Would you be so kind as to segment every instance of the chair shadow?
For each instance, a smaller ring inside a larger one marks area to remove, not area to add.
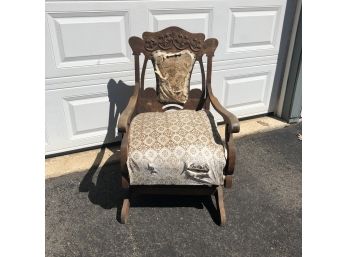
[[[88,192],[88,196],[91,202],[100,206],[106,209],[110,209],[116,206],[118,201],[121,199],[121,174],[118,174],[120,170],[117,155],[119,155],[119,150],[113,143],[120,141],[120,135],[116,135],[116,128],[118,119],[120,114],[126,107],[133,91],[133,87],[126,84],[120,79],[117,83],[114,79],[110,79],[107,84],[109,103],[109,114],[107,132],[104,140],[99,152],[96,157],[90,169],[89,169],[80,183],[79,188],[79,192]],[[101,167],[101,163],[104,157],[106,150],[112,151],[112,155]],[[96,182],[92,181],[96,175],[97,177]]]
[[[193,208],[200,209],[206,208],[211,217],[218,226],[220,222],[218,212],[216,208],[210,195],[204,196],[187,196],[179,195],[181,196],[175,195],[135,195],[131,200],[131,207],[153,207],[168,208],[189,207]]]
[[[116,132],[117,121],[121,112],[124,110],[133,91],[133,87],[127,85],[121,80],[117,83],[114,79],[110,79],[107,85],[109,101],[110,103],[107,133],[100,150],[95,159],[91,167],[86,173],[79,185],[79,192],[83,192],[88,193],[88,198],[92,203],[100,206],[105,209],[117,208],[116,218],[120,223],[120,216],[123,198],[125,193],[122,187],[122,176],[119,159],[120,153],[119,148],[114,145],[110,144],[120,139]],[[211,196],[186,196],[164,195],[135,195],[130,199],[131,207],[159,207],[163,208],[182,207],[191,207],[201,209],[206,208],[215,223],[219,225],[219,215]],[[105,154],[106,150],[112,151],[112,155],[101,165],[103,159]]]

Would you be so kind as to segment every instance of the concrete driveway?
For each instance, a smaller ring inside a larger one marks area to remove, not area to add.
[[[213,203],[209,197],[171,197],[157,196],[137,197],[132,203],[128,225],[121,225],[116,219],[118,209],[120,192],[120,180],[117,163],[105,164],[100,170],[91,167],[90,171],[74,173],[46,180],[46,256],[96,256],[100,257],[117,256],[158,256],[162,257],[167,256],[238,256],[242,257],[271,256],[301,256],[302,247],[301,242],[301,186],[302,146],[296,135],[302,129],[297,125],[269,132],[253,135],[236,140],[237,152],[237,162],[232,190],[225,189],[225,205],[227,213],[227,224],[223,227],[216,225],[216,213]]]

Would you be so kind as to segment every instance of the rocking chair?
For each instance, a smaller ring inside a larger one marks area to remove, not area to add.
[[[238,118],[225,109],[213,94],[211,85],[212,61],[219,40],[213,38],[205,39],[205,35],[201,33],[190,33],[178,27],[169,27],[158,32],[144,32],[141,38],[132,36],[128,41],[133,52],[135,63],[135,84],[134,91],[125,110],[121,114],[118,124],[118,131],[122,133],[121,154],[122,186],[126,191],[121,210],[121,224],[127,222],[131,196],[135,193],[148,194],[215,195],[221,225],[225,224],[226,220],[223,197],[223,186],[231,188],[236,156],[236,152],[232,137],[232,133],[238,133],[240,129]],[[217,130],[213,116],[209,111],[210,103],[223,118],[225,125],[225,142],[223,142]],[[151,60],[155,71],[156,81],[156,88],[144,88],[145,73],[148,60]],[[202,89],[190,89],[190,81],[193,68],[197,60],[201,71]],[[142,71],[140,76],[139,58],[140,54],[144,55]],[[207,56],[207,73],[205,74],[203,62],[203,55]]]

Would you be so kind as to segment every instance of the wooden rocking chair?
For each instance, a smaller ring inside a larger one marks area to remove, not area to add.
[[[135,61],[135,84],[134,91],[125,110],[121,114],[118,124],[118,130],[123,136],[121,146],[121,156],[122,186],[127,192],[123,200],[121,212],[121,223],[127,223],[131,195],[135,192],[145,194],[215,195],[217,208],[219,212],[221,225],[225,224],[226,220],[223,197],[223,185],[227,188],[231,188],[234,169],[236,152],[231,133],[238,133],[240,129],[238,118],[225,109],[213,94],[211,85],[212,61],[219,40],[213,38],[205,39],[205,35],[201,33],[190,33],[178,27],[169,27],[158,32],[144,32],[141,38],[132,36],[128,41],[132,49]],[[213,118],[209,111],[210,103],[223,118],[225,125],[225,144],[223,144],[219,135]],[[193,68],[196,61],[200,64],[202,83],[202,90],[198,89],[190,90],[190,81]],[[156,79],[156,88],[144,88],[145,72],[149,59],[154,66]],[[140,53],[145,56],[140,77],[139,57]],[[207,73],[205,74],[203,62],[203,55],[207,56]]]

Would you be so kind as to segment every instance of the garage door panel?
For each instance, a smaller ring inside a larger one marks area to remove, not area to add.
[[[82,74],[88,71],[92,72],[98,72],[98,70],[108,70],[108,66],[112,65],[114,69],[120,68],[126,64],[130,70],[131,64],[131,54],[128,47],[129,29],[128,12],[73,12],[71,13],[48,13],[47,17],[52,46],[52,52],[55,66],[53,72],[47,76],[52,77],[62,75],[75,75]]]
[[[46,23],[47,27],[46,34],[46,47],[52,50],[46,52],[53,63],[50,68],[46,70],[46,78],[50,78],[69,77],[90,74],[96,74],[119,71],[123,70],[127,71],[133,69],[131,48],[128,45],[128,37],[147,28],[141,24],[136,24],[134,20],[139,10],[133,7],[134,3],[129,3],[113,1],[107,2],[83,1],[77,2],[61,2],[50,2],[46,3]]]
[[[255,74],[242,77],[232,77],[224,79],[224,98],[223,103],[226,108],[231,108],[253,104],[257,104],[265,102],[264,95],[265,97],[265,92],[267,81],[268,74],[266,72],[261,74]]]
[[[224,106],[239,117],[243,117],[250,116],[251,112],[254,115],[269,112],[269,103],[270,103],[274,77],[276,67],[275,63],[274,64],[266,65],[234,69],[218,71],[214,73],[212,78],[213,82],[213,91]],[[220,116],[215,112],[213,113],[218,120],[222,120]]]
[[[232,52],[252,50],[259,49],[276,49],[275,40],[276,42],[276,33],[277,18],[279,15],[279,8],[273,8],[257,8],[245,9],[247,8],[240,9],[236,8],[230,9],[230,16],[229,43],[229,51]]]
[[[54,54],[57,68],[67,68],[106,64],[116,64],[120,62],[130,62],[130,53],[127,47],[127,41],[129,37],[128,12],[73,12],[71,13],[48,13],[48,19],[52,40]]]
[[[149,10],[149,31],[158,31],[170,26],[177,26],[189,31],[198,33],[199,32],[203,33],[207,36],[211,35],[212,24],[211,23],[212,19],[213,9],[203,9],[178,9],[174,10],[170,9],[158,10]]]
[[[240,59],[273,55],[277,55],[279,50],[280,40],[286,4],[286,0],[270,1],[243,1],[242,3],[239,1],[231,1],[227,2],[225,8],[221,11],[220,16],[223,15],[228,18],[224,21],[221,19],[215,22],[214,30],[219,39],[223,38],[226,40],[220,40],[221,43],[216,55],[218,59]],[[217,29],[223,27],[225,30]],[[217,13],[215,13],[216,18]]]
[[[133,82],[116,82],[102,83],[92,85],[88,85],[80,87],[75,87],[66,89],[50,90],[46,92],[46,125],[47,133],[51,135],[51,139],[50,144],[45,147],[48,153],[66,149],[84,147],[117,140],[118,135],[116,129],[117,121],[120,111],[124,109],[133,91]]]
[[[69,135],[71,139],[79,138],[102,135],[105,135],[107,129],[108,113],[109,115],[110,103],[107,94],[107,92],[103,93],[88,95],[83,95],[68,97],[63,98],[63,103],[65,110],[67,120],[68,130]],[[91,114],[93,115],[91,118]]]

